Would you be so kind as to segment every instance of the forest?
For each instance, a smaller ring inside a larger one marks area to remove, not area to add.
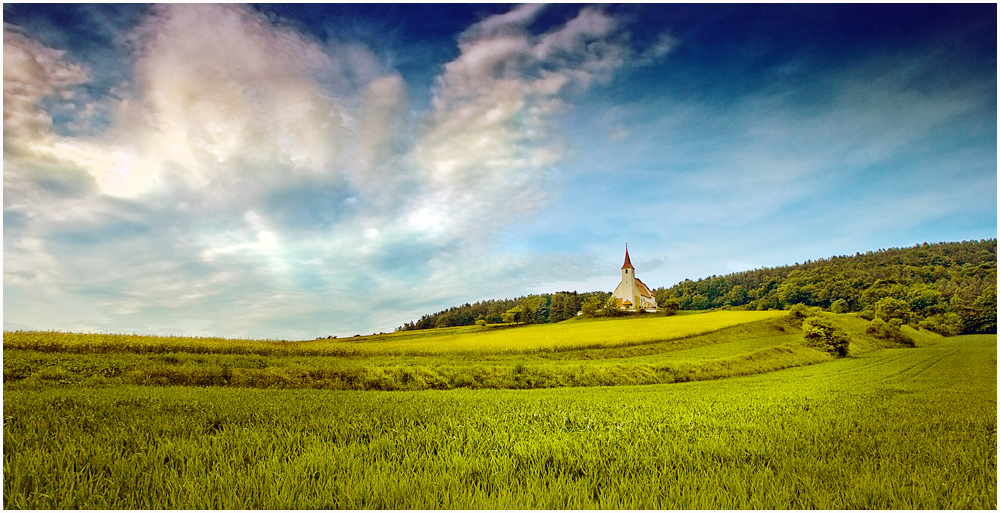
[[[787,309],[796,304],[818,307],[838,313],[859,312],[862,317],[890,320],[947,335],[996,332],[997,239],[985,239],[959,242],[923,243],[911,247],[891,248],[814,260],[771,268],[765,267],[731,274],[684,281],[670,287],[661,287],[653,290],[662,314],[670,314],[678,310],[699,310],[722,309],[751,310]],[[489,300],[450,308],[402,325],[397,331],[480,324],[509,323],[553,323],[574,317],[581,311],[586,315],[621,315],[607,304],[608,292],[578,293],[574,291],[525,296],[513,299]]]

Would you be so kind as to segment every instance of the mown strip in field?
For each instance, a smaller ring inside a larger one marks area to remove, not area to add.
[[[470,390],[391,392],[123,386],[90,387],[66,383],[36,390],[4,385],[4,509],[607,509],[994,509],[996,505],[996,335],[941,339],[926,347],[875,350],[821,364],[733,379],[636,387],[565,388],[541,390]]]

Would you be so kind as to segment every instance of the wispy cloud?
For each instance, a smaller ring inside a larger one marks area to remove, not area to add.
[[[669,264],[642,274],[654,286],[668,286],[684,279],[741,270],[749,265],[776,265],[881,247],[956,238],[945,234],[973,224],[968,220],[995,217],[996,159],[995,126],[995,79],[958,79],[949,85],[941,84],[936,70],[947,66],[940,56],[903,51],[889,54],[883,52],[840,67],[818,68],[815,63],[799,62],[795,71],[788,65],[782,87],[762,87],[757,91],[727,97],[724,104],[703,98],[693,99],[670,93],[631,102],[621,102],[621,85],[581,117],[597,121],[588,126],[575,117],[567,122],[583,145],[562,178],[569,188],[551,215],[564,221],[555,229],[540,228],[537,237],[560,237],[562,233],[588,231],[616,236],[599,251],[613,256],[622,241],[646,241],[646,254],[669,255]],[[601,215],[586,215],[582,205],[596,206]]]
[[[479,21],[457,37],[459,56],[443,66],[427,112],[412,112],[407,83],[361,44],[335,40],[325,43],[277,23],[246,7],[227,5],[159,5],[127,38],[135,42],[134,70],[113,101],[102,100],[111,120],[106,128],[67,135],[55,129],[42,100],[59,95],[68,96],[91,79],[87,69],[9,26],[5,27],[5,290],[35,298],[4,309],[13,322],[43,328],[185,330],[230,335],[291,337],[375,325],[388,329],[442,301],[516,292],[527,261],[490,253],[496,233],[546,204],[546,171],[564,157],[564,146],[552,132],[552,118],[566,109],[565,91],[584,92],[636,57],[619,22],[599,9],[587,6],[566,23],[540,34],[530,29],[542,7],[529,4]],[[79,316],[58,315],[66,299],[90,304]],[[373,311],[377,304],[393,304],[397,310]]]

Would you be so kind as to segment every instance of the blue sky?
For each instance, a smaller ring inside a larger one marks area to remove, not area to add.
[[[626,241],[639,278],[653,288],[702,277],[896,246],[997,237],[996,5],[532,5],[60,5],[4,4],[4,328],[124,332],[294,339],[387,331],[424,314],[467,302],[544,292],[611,290],[617,285]]]

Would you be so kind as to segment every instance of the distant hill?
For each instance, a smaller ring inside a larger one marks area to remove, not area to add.
[[[862,316],[900,319],[903,323],[948,335],[964,333],[996,333],[997,239],[981,240],[917,245],[912,247],[883,249],[771,268],[766,267],[732,274],[685,281],[668,288],[660,287],[653,292],[661,309],[702,310],[721,308],[744,310],[786,309],[800,303],[841,313],[860,312]],[[560,292],[508,299],[483,301],[450,308],[402,325],[397,331],[442,327],[505,322],[544,323],[559,322],[576,316],[586,299],[601,305],[611,294],[607,292]]]

